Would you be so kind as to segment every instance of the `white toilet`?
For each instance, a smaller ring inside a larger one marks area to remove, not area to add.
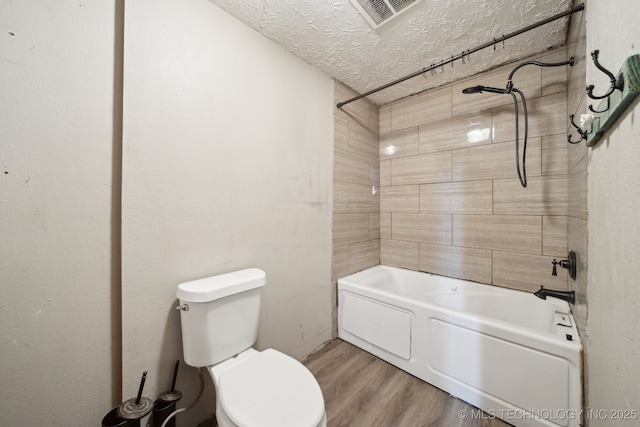
[[[177,295],[180,302],[184,361],[193,367],[206,367],[212,376],[216,391],[216,416],[219,427],[326,427],[326,417],[322,392],[312,373],[298,361],[271,348],[260,352],[251,347],[257,339],[260,307],[261,289],[266,283],[265,271],[254,268],[183,283],[178,286]]]

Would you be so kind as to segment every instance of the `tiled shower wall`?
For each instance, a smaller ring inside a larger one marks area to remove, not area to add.
[[[528,187],[522,188],[517,177],[515,162],[515,119],[511,97],[491,94],[462,95],[462,88],[478,85],[504,87],[508,75],[516,63],[401,100],[379,108],[364,99],[335,110],[332,285],[334,337],[336,329],[336,282],[339,278],[380,263],[534,292],[541,285],[558,289],[576,288],[579,328],[586,317],[586,150],[583,144],[572,146],[566,143],[567,116],[578,102],[577,112],[585,109],[580,97],[584,90],[584,25],[571,24],[574,42],[566,47],[530,59],[559,63],[574,54],[577,58],[576,67],[543,68],[532,66],[523,67],[514,75],[514,85],[526,94],[530,125],[526,161]],[[566,270],[558,268],[558,276],[551,276],[553,258],[566,258],[569,248],[578,252],[578,280],[570,285]],[[335,88],[336,103],[348,99],[356,94],[337,82]],[[521,150],[523,122],[521,117]]]
[[[380,242],[379,153],[378,127],[379,123],[379,107],[364,99],[346,105],[340,110],[334,108],[334,151],[333,174],[333,225],[332,294],[333,336],[337,336],[337,318],[336,283],[338,279],[347,275],[380,264]],[[337,82],[335,88],[336,102],[345,101],[357,94]]]
[[[579,330],[584,340],[587,320],[587,251],[588,247],[587,230],[587,181],[588,149],[583,140],[580,144],[570,145],[568,149],[567,163],[568,173],[568,249],[576,251],[577,265],[577,276],[575,282],[570,279],[570,288],[576,291],[576,302],[573,308],[573,313]],[[572,16],[568,40],[567,55],[576,57],[576,65],[569,70],[568,79],[568,114],[575,114],[577,123],[579,115],[587,113],[586,88],[586,61],[591,59],[586,54],[585,13],[579,13]],[[575,130],[572,134],[572,140],[578,140]]]
[[[526,66],[515,74],[513,82],[526,96],[529,115],[529,138],[526,156],[527,188],[522,188],[517,177],[515,158],[515,118],[512,97],[495,94],[462,94],[462,88],[478,85],[504,87],[509,73],[516,63],[449,85],[425,92],[380,108],[380,263],[534,292],[541,284],[554,289],[568,289],[567,270],[558,267],[558,276],[552,276],[552,259],[567,257],[568,204],[567,90],[567,67],[545,68]],[[560,62],[566,60],[565,48],[532,58],[546,62]],[[364,237],[365,227],[360,223],[359,238],[349,242],[350,258],[355,257],[353,244]],[[353,215],[351,225],[361,222]],[[522,134],[524,126],[521,118],[520,129]]]

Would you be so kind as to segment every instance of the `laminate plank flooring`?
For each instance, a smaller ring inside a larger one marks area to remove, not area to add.
[[[471,417],[471,413],[480,414],[478,409],[368,353],[340,339],[336,339],[327,344],[301,362],[316,376],[324,395],[328,423],[328,427],[504,427],[511,426],[500,419],[491,419],[488,415]],[[460,415],[461,411],[470,415],[464,420]]]

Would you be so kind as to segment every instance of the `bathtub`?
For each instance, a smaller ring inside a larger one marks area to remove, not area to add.
[[[459,418],[500,418],[516,426],[581,426],[581,364],[582,346],[569,306],[565,301],[553,298],[542,300],[529,293],[403,269],[379,265],[338,280],[338,336],[413,375],[485,411],[461,411]]]

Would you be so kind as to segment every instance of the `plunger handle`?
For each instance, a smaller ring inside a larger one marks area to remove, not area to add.
[[[148,371],[144,371],[142,376],[135,404],[138,405],[140,404],[140,400],[141,400],[143,390],[146,378],[147,372]]]
[[[179,367],[179,360],[177,360],[175,365],[173,377],[170,392],[174,392],[175,390],[175,385]]]

